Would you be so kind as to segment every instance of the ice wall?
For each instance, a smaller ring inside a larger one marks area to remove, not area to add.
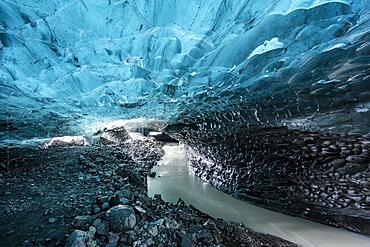
[[[1,139],[14,138],[43,137],[77,130],[82,124],[108,118],[152,117],[182,121],[200,121],[206,116],[220,118],[229,115],[238,120],[261,124],[286,124],[297,127],[326,129],[340,131],[351,130],[369,132],[370,84],[370,0],[266,0],[262,1],[252,0],[74,0],[0,0],[0,111]]]

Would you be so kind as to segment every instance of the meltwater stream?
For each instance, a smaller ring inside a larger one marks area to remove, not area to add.
[[[148,179],[148,192],[150,196],[157,194],[161,194],[163,199],[170,202],[176,202],[179,198],[216,218],[221,218],[225,220],[243,223],[254,230],[260,232],[268,233],[285,239],[300,245],[308,247],[316,246],[329,247],[361,247],[370,246],[370,238],[362,235],[294,217],[257,207],[248,203],[235,199],[229,195],[215,189],[197,177],[189,173],[186,163],[186,151],[184,145],[178,145],[174,146],[168,145],[164,147],[165,154],[160,165],[153,169],[160,177]]]

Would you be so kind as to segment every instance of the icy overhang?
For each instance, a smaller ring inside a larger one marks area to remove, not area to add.
[[[38,0],[0,1],[0,97],[1,105],[0,118],[2,129],[0,138],[42,137],[79,132],[86,121],[99,121],[103,119],[150,117],[166,120],[199,121],[208,114],[214,119],[223,119],[216,114],[231,114],[230,121],[249,121],[255,124],[286,124],[297,126],[327,129],[368,131],[365,122],[369,117],[367,107],[370,101],[369,84],[370,44],[369,1],[353,0],[329,1],[307,0],[255,1],[223,0],[201,1],[197,0],[169,1],[68,0],[60,1]]]

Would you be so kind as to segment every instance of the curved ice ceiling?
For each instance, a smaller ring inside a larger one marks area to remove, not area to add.
[[[72,126],[80,122],[106,118],[125,118],[145,116],[184,121],[198,121],[207,116],[215,119],[224,118],[229,119],[238,118],[252,123],[267,124],[289,124],[302,127],[369,131],[370,81],[370,0],[211,0],[0,0],[0,88],[2,140],[10,133],[23,136],[41,136],[70,130]],[[33,131],[24,132],[25,128]]]

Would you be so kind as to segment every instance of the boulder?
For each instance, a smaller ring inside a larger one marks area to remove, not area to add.
[[[90,235],[87,233],[83,231],[77,230],[75,230],[69,237],[65,246],[68,247],[87,247],[87,245],[90,239]]]
[[[170,136],[162,132],[158,132],[155,131],[151,132],[150,132],[148,136],[152,137],[153,138],[158,141],[168,143],[178,143],[178,141]]]
[[[109,225],[110,230],[114,232],[120,232],[128,230],[131,230],[136,224],[136,217],[134,209],[132,207],[125,205],[120,205],[113,207],[107,211],[106,215],[106,219]]]
[[[101,134],[100,139],[101,142],[106,145],[109,145],[122,143],[129,139],[129,135],[127,131],[124,127],[119,127],[108,130],[106,130]]]

